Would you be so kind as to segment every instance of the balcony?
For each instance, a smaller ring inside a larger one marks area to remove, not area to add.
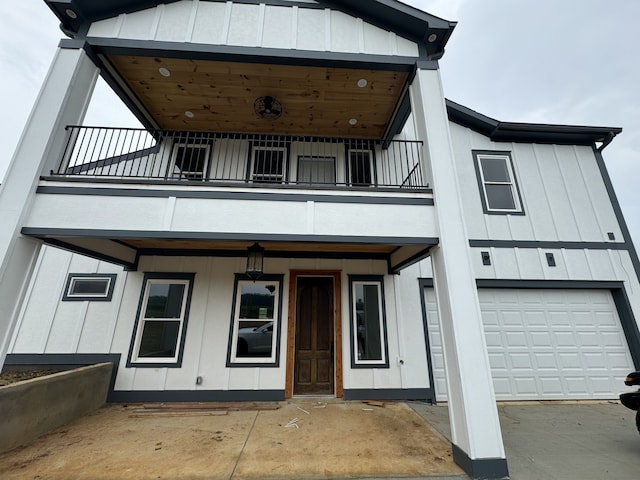
[[[162,183],[186,185],[223,185],[247,187],[261,187],[330,189],[397,190],[416,192],[427,191],[429,187],[422,168],[421,155],[422,141],[387,141],[366,139],[220,133],[161,130],[69,126],[67,130],[68,140],[60,167],[50,175],[55,179],[74,178],[96,181]]]

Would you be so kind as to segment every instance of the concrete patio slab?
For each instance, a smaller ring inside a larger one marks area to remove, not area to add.
[[[276,409],[252,410],[175,410],[172,406],[152,410],[134,406],[110,405],[90,415],[41,437],[32,444],[0,455],[0,477],[4,480],[35,478],[52,480],[185,479],[254,479],[395,478],[468,479],[453,462],[450,444],[404,403],[386,403],[381,407],[359,402],[326,401],[315,399],[297,400],[284,402]]]

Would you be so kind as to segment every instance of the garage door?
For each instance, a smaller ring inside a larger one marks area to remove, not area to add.
[[[480,289],[479,294],[485,335],[497,400],[550,399],[614,399],[623,388],[622,380],[628,372],[635,370],[610,290],[550,290]],[[438,400],[446,399],[445,373],[434,289],[425,289],[428,326],[436,393]]]

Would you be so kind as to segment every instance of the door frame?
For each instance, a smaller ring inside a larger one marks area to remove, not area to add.
[[[294,386],[295,345],[297,301],[297,281],[299,277],[333,277],[334,317],[333,321],[334,327],[334,393],[337,398],[342,398],[344,394],[343,378],[342,311],[341,271],[333,270],[290,270],[289,292],[286,367],[285,398],[292,398]]]

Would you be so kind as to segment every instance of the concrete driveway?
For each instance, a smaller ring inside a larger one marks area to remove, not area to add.
[[[552,402],[530,402],[526,403],[501,403],[498,408],[511,480],[601,480],[605,479],[636,480],[640,477],[640,437],[635,426],[635,413],[616,402],[577,402],[572,404]],[[420,403],[409,404],[438,431],[450,440],[448,411],[446,406],[432,406]]]

